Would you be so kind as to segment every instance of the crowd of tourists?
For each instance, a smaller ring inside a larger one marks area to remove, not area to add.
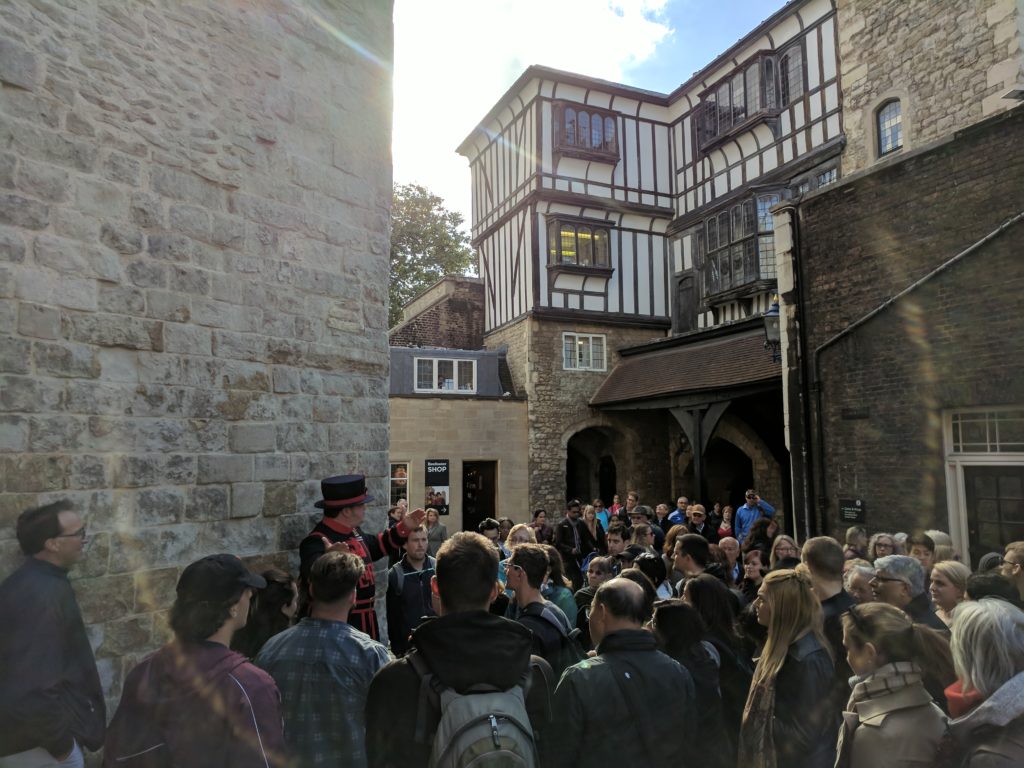
[[[276,569],[255,573],[232,553],[202,557],[181,571],[169,617],[171,640],[108,685],[122,694],[109,723],[93,648],[103,639],[87,632],[67,574],[86,552],[87,523],[68,501],[28,510],[17,519],[16,535],[26,560],[0,587],[0,768],[85,765],[85,751],[102,751],[103,765],[148,768],[171,766],[479,766],[787,768],[1024,765],[1024,541],[982,557],[972,572],[943,531],[875,532],[852,526],[842,542],[824,535],[801,542],[786,533],[773,507],[751,489],[737,508],[678,500],[647,507],[632,490],[622,505],[571,500],[555,525],[541,508],[522,521],[485,519],[477,531],[449,534],[435,511],[394,506],[380,534],[361,529],[371,496],[361,475],[343,475],[322,481],[322,517],[300,544],[298,574]],[[387,560],[386,584],[377,581]]]

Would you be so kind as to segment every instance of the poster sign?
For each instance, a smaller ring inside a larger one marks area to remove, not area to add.
[[[424,508],[435,508],[441,516],[449,515],[450,484],[449,479],[449,459],[426,459],[425,464],[425,497]]]
[[[866,522],[866,506],[862,499],[840,499],[839,504],[840,518],[844,523],[857,524],[862,524]]]

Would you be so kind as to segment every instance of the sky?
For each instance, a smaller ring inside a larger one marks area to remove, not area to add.
[[[782,0],[395,0],[395,53],[393,154],[395,183],[419,183],[444,199],[448,208],[463,214],[468,232],[470,217],[470,179],[468,161],[456,153],[457,147],[528,65],[542,65],[665,93],[671,91],[786,3]]]

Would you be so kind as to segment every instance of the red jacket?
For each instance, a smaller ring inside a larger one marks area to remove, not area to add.
[[[184,643],[173,641],[137,665],[126,678],[119,707],[107,730],[103,766],[111,768],[165,768],[171,766],[217,766],[221,768],[274,768],[287,765],[279,692],[273,679],[236,652],[214,642]]]

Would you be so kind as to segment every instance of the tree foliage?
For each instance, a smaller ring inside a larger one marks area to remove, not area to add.
[[[446,275],[467,274],[473,263],[473,254],[468,237],[459,228],[463,222],[462,214],[446,209],[441,198],[422,186],[414,184],[402,185],[396,184],[394,188],[391,215],[390,281],[389,290],[389,326],[393,327],[401,318],[402,306],[423,290]]]

